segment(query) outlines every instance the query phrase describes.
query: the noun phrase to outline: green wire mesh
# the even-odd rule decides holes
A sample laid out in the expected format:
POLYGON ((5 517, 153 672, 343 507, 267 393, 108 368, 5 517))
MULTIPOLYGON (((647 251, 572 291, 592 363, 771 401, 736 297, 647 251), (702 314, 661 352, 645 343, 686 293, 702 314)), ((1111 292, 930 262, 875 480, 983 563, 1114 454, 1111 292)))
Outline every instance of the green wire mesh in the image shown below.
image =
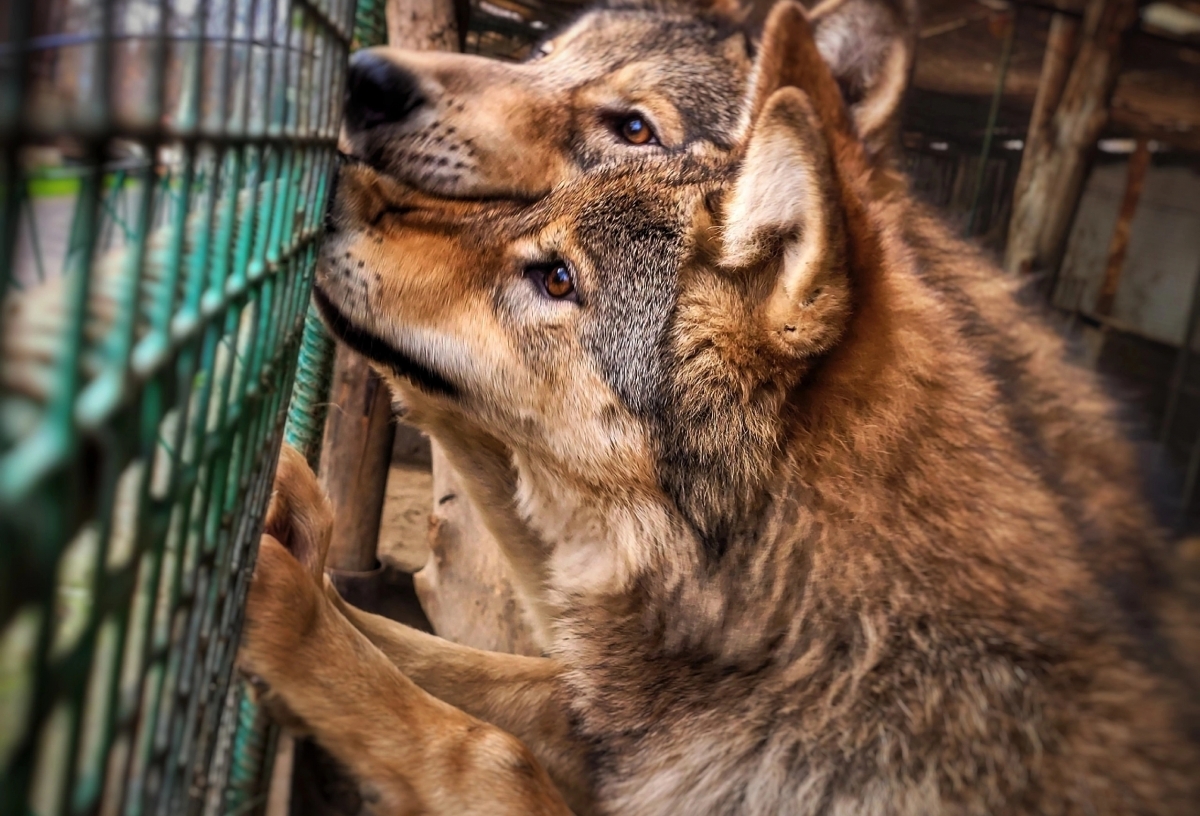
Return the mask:
POLYGON ((238 684, 230 683, 242 608, 301 348, 305 365, 288 436, 314 456, 327 378, 328 341, 306 316, 316 240, 333 171, 345 65, 357 11, 351 0, 41 0, 0 5, 0 814, 220 814, 258 811, 273 738, 238 684))
MULTIPOLYGON (((318 468, 335 344, 326 331, 314 306, 310 303, 305 317, 294 381, 284 429, 285 441, 305 455, 313 469, 318 468)), ((248 693, 243 683, 230 690, 229 712, 237 711, 229 758, 230 764, 225 790, 225 810, 231 814, 247 813, 258 809, 265 801, 268 778, 278 732, 248 693)), ((353 48, 382 44, 386 28, 383 0, 359 0, 354 26, 353 48)))

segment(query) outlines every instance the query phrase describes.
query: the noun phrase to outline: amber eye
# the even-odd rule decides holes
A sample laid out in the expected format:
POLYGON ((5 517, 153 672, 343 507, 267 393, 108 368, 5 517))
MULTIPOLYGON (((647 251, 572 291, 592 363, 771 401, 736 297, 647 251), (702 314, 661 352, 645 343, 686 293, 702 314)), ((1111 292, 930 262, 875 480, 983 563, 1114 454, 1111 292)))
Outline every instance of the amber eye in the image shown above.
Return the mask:
POLYGON ((560 299, 570 296, 574 291, 574 282, 570 271, 564 263, 557 263, 549 266, 544 273, 543 284, 546 291, 551 297, 560 299))
POLYGON ((548 297, 561 300, 565 299, 576 300, 576 294, 572 271, 566 262, 560 260, 544 264, 535 264, 527 268, 526 273, 548 297))
POLYGON ((620 128, 621 136, 629 143, 635 145, 645 145, 655 141, 655 135, 650 126, 641 115, 633 114, 621 121, 620 128))

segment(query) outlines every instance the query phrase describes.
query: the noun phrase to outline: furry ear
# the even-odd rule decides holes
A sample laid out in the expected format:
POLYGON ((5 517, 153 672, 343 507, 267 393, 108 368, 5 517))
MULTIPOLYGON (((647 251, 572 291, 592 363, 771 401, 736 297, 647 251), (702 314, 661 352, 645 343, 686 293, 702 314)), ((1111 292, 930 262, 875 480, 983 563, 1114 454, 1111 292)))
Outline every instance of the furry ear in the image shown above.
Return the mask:
POLYGON ((829 145, 807 95, 795 87, 783 87, 770 96, 753 125, 741 170, 725 203, 721 266, 733 270, 772 269, 775 274, 759 313, 770 345, 789 356, 807 356, 827 350, 842 332, 849 312, 850 294, 847 266, 845 217, 840 202, 839 184, 829 145))
POLYGON ((896 137, 903 98, 911 79, 918 27, 916 0, 824 0, 811 14, 818 49, 829 64, 850 107, 860 134, 871 147, 896 137))
POLYGON ((857 132, 873 154, 885 153, 897 138, 901 104, 911 76, 917 28, 915 0, 825 0, 809 13, 792 0, 785 0, 772 7, 764 25, 760 52, 755 66, 748 108, 750 122, 775 89, 791 84, 808 92, 822 119, 832 113, 824 93, 815 93, 813 85, 821 81, 821 75, 831 71, 843 103, 848 106, 857 132), (818 54, 826 67, 822 70, 814 65, 813 56, 818 54))

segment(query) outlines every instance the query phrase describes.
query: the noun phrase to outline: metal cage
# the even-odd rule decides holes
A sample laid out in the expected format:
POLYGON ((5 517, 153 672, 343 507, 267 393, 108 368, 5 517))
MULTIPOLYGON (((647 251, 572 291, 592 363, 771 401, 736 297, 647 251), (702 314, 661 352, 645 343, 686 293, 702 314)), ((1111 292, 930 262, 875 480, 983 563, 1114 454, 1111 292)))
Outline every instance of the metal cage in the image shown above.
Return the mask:
POLYGON ((0 766, 0 814, 126 814, 245 813, 259 810, 272 735, 231 675, 244 598, 285 420, 290 440, 315 457, 327 384, 329 342, 307 308, 317 238, 334 167, 347 53, 355 36, 373 42, 382 37, 382 2, 337 0, 16 0, 0 8, 0 766))

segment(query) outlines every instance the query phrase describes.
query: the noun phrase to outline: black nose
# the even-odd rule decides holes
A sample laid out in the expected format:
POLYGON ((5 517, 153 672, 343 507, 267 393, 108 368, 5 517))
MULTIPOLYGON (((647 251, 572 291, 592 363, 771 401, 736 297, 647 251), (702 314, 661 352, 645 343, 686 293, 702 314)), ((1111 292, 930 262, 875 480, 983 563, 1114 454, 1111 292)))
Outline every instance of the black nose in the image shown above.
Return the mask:
POLYGON ((419 88, 417 77, 373 50, 367 49, 356 53, 350 58, 346 107, 346 121, 351 128, 362 130, 384 124, 402 122, 425 103, 419 88))

